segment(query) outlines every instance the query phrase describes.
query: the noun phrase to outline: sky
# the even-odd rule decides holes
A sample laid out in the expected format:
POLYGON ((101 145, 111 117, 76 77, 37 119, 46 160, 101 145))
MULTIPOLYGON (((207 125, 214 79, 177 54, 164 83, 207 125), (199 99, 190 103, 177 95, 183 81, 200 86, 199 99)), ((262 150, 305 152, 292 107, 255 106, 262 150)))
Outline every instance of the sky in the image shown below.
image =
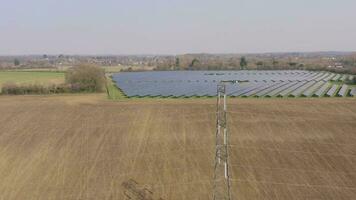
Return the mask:
POLYGON ((32 0, 0 0, 0 55, 29 54, 171 54, 198 53, 252 53, 275 52, 341 51, 356 51, 356 0, 201 0, 32 0))

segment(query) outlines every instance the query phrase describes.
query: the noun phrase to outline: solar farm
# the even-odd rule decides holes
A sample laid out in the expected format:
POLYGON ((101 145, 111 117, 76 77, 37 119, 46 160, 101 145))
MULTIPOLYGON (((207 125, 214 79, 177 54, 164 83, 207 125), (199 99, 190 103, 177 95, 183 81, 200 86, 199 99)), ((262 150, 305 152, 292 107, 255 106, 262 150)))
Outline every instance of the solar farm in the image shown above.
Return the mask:
POLYGON ((118 88, 120 88, 127 97, 211 97, 216 96, 217 84, 221 81, 227 81, 240 82, 242 83, 230 84, 227 86, 228 96, 233 97, 347 97, 356 95, 355 86, 343 84, 346 80, 352 80, 355 76, 337 74, 326 72, 314 72, 299 70, 277 70, 272 71, 178 71, 156 72, 125 72, 112 75, 113 79, 116 83, 118 88))
POLYGON ((289 199, 293 200, 316 199, 334 199, 347 200, 356 198, 356 139, 354 135, 356 116, 355 98, 345 98, 356 95, 356 85, 346 85, 353 76, 321 72, 297 71, 181 71, 177 72, 151 72, 117 73, 112 76, 121 91, 117 90, 112 81, 107 80, 118 93, 124 92, 127 97, 177 97, 168 99, 142 98, 113 101, 105 93, 61 95, 0 96, 0 199, 18 200, 77 199, 169 200, 211 199, 221 187, 215 185, 223 180, 216 176, 219 172, 228 174, 232 199, 257 200, 289 199), (229 81, 226 91, 231 98, 227 99, 220 92, 216 102, 217 85, 222 81, 229 81), (223 141, 229 155, 216 151, 223 141), (220 140, 215 136, 220 132, 227 136, 220 140), (216 170, 217 163, 224 167, 225 171, 216 170), (228 103, 219 109, 219 102, 228 103), (221 123, 229 124, 222 129, 221 123), (212 98, 189 98, 195 96, 212 98), (291 97, 316 97, 312 98, 295 98, 291 97), (219 161, 218 156, 227 160, 219 161), (224 113, 218 114, 222 108, 224 113), (188 97, 183 100, 178 97, 188 97))

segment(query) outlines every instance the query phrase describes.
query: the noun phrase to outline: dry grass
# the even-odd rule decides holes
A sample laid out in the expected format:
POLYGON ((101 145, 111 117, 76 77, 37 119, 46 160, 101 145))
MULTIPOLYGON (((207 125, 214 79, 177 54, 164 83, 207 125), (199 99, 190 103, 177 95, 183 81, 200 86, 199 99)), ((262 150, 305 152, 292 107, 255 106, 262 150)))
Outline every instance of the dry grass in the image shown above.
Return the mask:
MULTIPOLYGON (((139 185, 152 191, 154 196, 159 196, 166 200, 184 199, 188 200, 211 199, 214 156, 215 100, 155 100, 111 102, 106 100, 104 96, 93 95, 85 96, 73 96, 31 97, 0 97, 0 199, 12 200, 53 199, 124 199, 122 182, 134 179, 139 185)), ((233 191, 234 199, 339 199, 356 199, 356 101, 352 99, 264 99, 229 99, 229 120, 231 140, 233 191)))

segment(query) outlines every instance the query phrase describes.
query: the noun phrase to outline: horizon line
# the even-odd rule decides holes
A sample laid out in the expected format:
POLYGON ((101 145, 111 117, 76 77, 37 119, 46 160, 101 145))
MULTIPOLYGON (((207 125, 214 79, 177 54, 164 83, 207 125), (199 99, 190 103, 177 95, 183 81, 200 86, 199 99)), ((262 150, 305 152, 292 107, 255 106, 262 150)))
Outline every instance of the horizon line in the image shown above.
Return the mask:
POLYGON ((41 53, 25 54, 0 54, 0 57, 4 57, 25 56, 41 56, 45 55, 50 56, 60 55, 69 56, 171 56, 192 55, 253 55, 274 54, 299 54, 326 53, 341 53, 345 54, 350 53, 356 53, 356 50, 348 51, 337 51, 331 50, 329 51, 282 51, 253 53, 249 52, 241 53, 208 53, 204 52, 198 53, 191 53, 171 54, 167 54, 151 53, 123 54, 117 53, 119 54, 111 53, 104 54, 98 53, 99 54, 85 53, 81 54, 75 53, 71 54, 59 53, 49 54, 45 53, 39 54, 41 53))

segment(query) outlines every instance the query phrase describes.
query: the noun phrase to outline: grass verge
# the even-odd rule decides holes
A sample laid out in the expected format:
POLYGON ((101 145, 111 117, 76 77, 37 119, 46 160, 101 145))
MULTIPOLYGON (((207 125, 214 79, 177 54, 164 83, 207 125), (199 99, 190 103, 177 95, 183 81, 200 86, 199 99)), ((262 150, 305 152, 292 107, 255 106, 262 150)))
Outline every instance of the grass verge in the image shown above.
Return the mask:
POLYGON ((112 78, 107 76, 106 85, 108 98, 112 100, 120 100, 125 99, 127 98, 125 94, 117 87, 115 83, 112 79, 112 78))

